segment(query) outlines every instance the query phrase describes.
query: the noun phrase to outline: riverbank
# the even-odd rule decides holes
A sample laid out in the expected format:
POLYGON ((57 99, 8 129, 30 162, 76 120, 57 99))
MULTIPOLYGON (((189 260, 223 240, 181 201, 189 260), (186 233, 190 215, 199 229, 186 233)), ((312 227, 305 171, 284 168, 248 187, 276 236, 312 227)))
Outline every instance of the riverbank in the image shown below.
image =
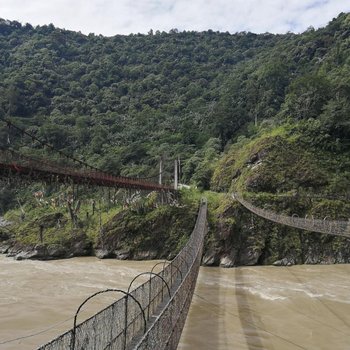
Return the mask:
MULTIPOLYGON (((187 192, 182 195, 181 202, 176 205, 160 205, 150 204, 127 209, 117 208, 106 209, 101 219, 101 226, 97 214, 87 217, 82 210, 75 226, 65 211, 47 212, 45 208, 32 210, 22 223, 17 212, 5 218, 15 223, 0 229, 0 252, 18 260, 30 259, 43 260, 62 259, 81 256, 95 256, 101 259, 108 258, 123 260, 141 260, 162 259, 171 260, 186 242, 195 223, 198 201, 201 195, 187 192)), ((218 266, 226 268, 241 266, 270 265, 286 266, 310 264, 337 264, 350 263, 350 238, 308 232, 273 223, 262 218, 253 215, 228 195, 209 192, 204 194, 208 199, 209 208, 208 213, 209 230, 205 243, 202 266, 218 266)), ((283 207, 293 205, 293 198, 281 197, 283 207)))
POLYGON ((117 208, 112 209, 101 218, 100 228, 97 215, 91 216, 85 221, 79 220, 74 226, 64 212, 41 213, 25 219, 22 223, 19 219, 12 225, 8 226, 6 230, 0 230, 0 253, 18 260, 30 259, 35 260, 50 260, 84 256, 95 256, 101 259, 108 258, 114 258, 120 260, 130 260, 173 259, 186 242, 191 233, 195 223, 197 211, 197 205, 162 205, 153 207, 131 208, 121 210, 117 208))

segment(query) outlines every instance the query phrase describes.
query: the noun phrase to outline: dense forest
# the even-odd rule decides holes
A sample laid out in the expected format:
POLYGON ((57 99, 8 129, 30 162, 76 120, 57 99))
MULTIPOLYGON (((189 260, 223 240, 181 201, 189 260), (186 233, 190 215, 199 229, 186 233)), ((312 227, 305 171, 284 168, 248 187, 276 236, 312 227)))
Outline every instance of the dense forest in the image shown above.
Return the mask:
MULTIPOLYGON (((110 37, 82 34, 57 28, 53 25, 32 27, 31 25, 0 19, 0 116, 11 119, 17 125, 51 144, 56 148, 109 172, 129 176, 152 176, 157 174, 159 160, 164 159, 164 179, 171 183, 173 160, 180 157, 182 166, 181 181, 203 189, 224 192, 235 190, 273 194, 282 193, 317 194, 326 198, 349 197, 350 168, 350 14, 342 13, 325 27, 316 30, 311 27, 302 34, 289 33, 279 35, 244 32, 234 34, 211 31, 196 32, 172 30, 168 33, 150 30, 148 34, 117 35, 110 37)), ((57 157, 0 123, 0 148, 13 147, 25 154, 50 157, 57 157)), ((308 205, 296 206, 288 202, 291 209, 303 215, 312 207, 315 214, 325 215, 325 208, 332 208, 331 213, 347 217, 350 209, 341 203, 308 205)), ((0 210, 5 211, 10 204, 11 194, 6 186, 1 189, 0 210)))
MULTIPOLYGON (((0 115, 10 117, 20 125, 57 147, 95 164, 106 170, 125 175, 155 175, 160 156, 171 162, 177 156, 184 160, 183 181, 196 183, 207 188, 210 176, 205 171, 228 143, 234 142, 239 135, 255 132, 254 125, 265 123, 281 123, 290 119, 297 121, 314 120, 311 131, 326 136, 324 147, 344 147, 349 133, 348 121, 350 84, 349 69, 349 41, 350 19, 349 14, 341 14, 326 27, 318 30, 311 29, 300 35, 290 33, 283 35, 240 33, 234 34, 215 32, 179 32, 175 29, 168 33, 151 30, 148 35, 137 34, 109 37, 89 35, 58 29, 51 25, 34 28, 29 24, 0 20, 0 115)), ((2 136, 1 142, 6 143, 6 137, 2 136)))

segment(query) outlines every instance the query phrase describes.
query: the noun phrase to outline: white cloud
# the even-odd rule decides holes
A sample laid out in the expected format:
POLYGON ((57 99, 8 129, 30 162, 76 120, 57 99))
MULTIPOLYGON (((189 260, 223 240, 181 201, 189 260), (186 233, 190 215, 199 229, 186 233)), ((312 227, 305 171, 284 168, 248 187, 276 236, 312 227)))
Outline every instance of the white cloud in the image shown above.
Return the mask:
POLYGON ((311 25, 315 27, 326 25, 330 20, 341 12, 350 12, 350 2, 342 0, 88 0, 0 0, 0 17, 11 20, 17 20, 23 23, 29 22, 34 25, 40 25, 52 23, 58 27, 79 31, 87 34, 91 32, 107 35, 137 33, 137 32, 146 33, 149 29, 169 31, 172 27, 181 30, 195 30, 199 31, 209 29, 232 32, 243 31, 283 33, 289 31, 300 32, 306 29, 311 25))

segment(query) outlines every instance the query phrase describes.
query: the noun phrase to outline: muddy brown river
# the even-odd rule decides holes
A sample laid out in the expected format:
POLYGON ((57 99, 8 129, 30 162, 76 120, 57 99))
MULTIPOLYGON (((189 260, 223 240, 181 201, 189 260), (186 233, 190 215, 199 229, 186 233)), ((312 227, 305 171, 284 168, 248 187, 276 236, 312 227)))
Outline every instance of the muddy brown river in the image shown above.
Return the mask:
MULTIPOLYGON (((178 349, 185 350, 208 349, 267 350, 288 350, 297 349, 320 350, 350 350, 350 265, 312 266, 308 265, 289 267, 247 267, 231 269, 211 268, 201 268, 196 290, 184 331, 178 349)), ((155 262, 142 262, 107 260, 100 260, 90 257, 45 262, 37 261, 17 261, 0 255, 0 350, 21 350, 34 349, 72 326, 72 317, 80 303, 88 296, 97 291, 108 288, 126 289, 129 283, 137 273, 151 270, 155 262)), ((80 319, 86 318, 112 301, 114 296, 108 296, 88 305, 80 319)))

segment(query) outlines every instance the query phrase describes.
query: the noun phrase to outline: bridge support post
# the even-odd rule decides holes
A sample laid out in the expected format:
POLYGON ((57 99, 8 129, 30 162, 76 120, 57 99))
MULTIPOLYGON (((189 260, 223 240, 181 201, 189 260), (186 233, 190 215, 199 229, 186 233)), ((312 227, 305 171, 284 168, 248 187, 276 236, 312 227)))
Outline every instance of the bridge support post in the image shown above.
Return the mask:
POLYGON ((39 238, 41 245, 43 242, 43 235, 44 227, 45 226, 41 225, 39 227, 39 238))
POLYGON ((162 185, 162 179, 163 165, 163 161, 161 157, 160 161, 159 172, 159 185, 162 185))
POLYGON ((174 163, 174 189, 177 190, 178 188, 178 160, 176 159, 174 163))

